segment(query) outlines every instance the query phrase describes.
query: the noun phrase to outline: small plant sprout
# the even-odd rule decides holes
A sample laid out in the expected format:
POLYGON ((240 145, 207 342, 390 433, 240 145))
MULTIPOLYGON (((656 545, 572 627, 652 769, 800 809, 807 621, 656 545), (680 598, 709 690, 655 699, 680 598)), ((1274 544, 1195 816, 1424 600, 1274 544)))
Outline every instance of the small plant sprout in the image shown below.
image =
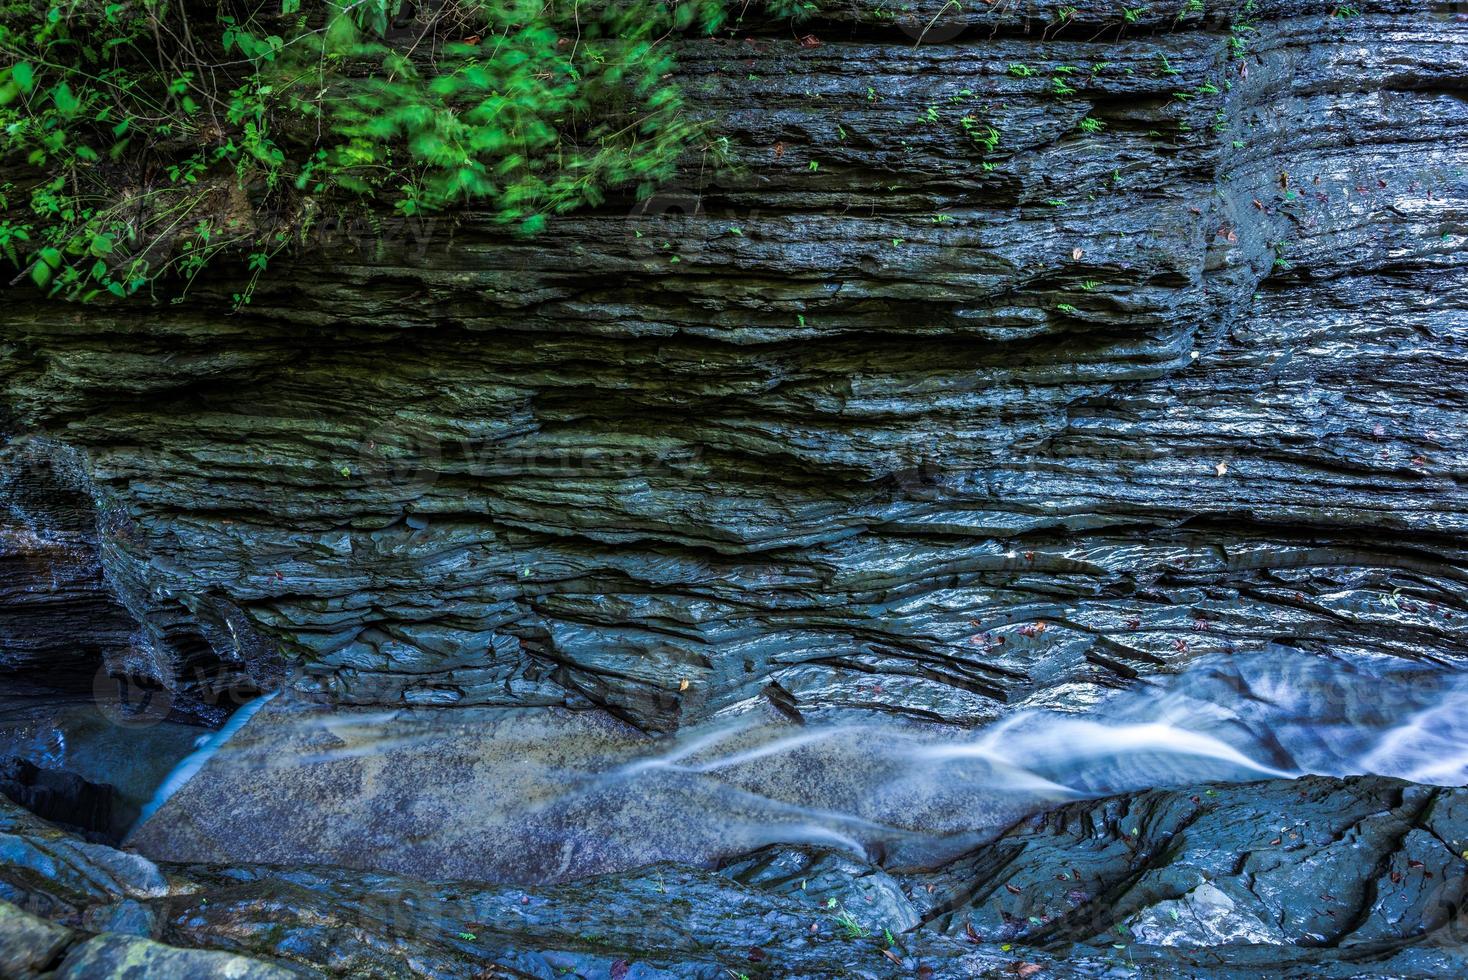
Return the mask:
POLYGON ((861 939, 867 936, 867 932, 844 908, 835 917, 836 923, 846 932, 846 938, 853 940, 861 939))
POLYGON ((808 164, 808 170, 811 172, 817 172, 819 169, 819 162, 815 160, 811 160, 808 164))
POLYGON ((966 115, 960 121, 960 125, 973 142, 983 147, 985 153, 993 153, 998 147, 1001 137, 1000 132, 992 126, 982 123, 972 115, 966 115))
POLYGON ((1058 311, 1067 315, 1073 315, 1078 312, 1076 307, 1068 303, 1059 303, 1056 308, 1058 311))
POLYGON ((1019 78, 1028 78, 1034 75, 1035 71, 1028 66, 1021 63, 1013 63, 1008 66, 1008 73, 1019 78))
POLYGON ((1081 288, 1085 291, 1092 291, 1101 284, 1095 280, 1086 280, 1081 284, 1081 288))
POLYGON ((731 226, 726 230, 729 234, 742 237, 743 235, 743 230, 738 226, 731 226))
POLYGON ((1105 127, 1106 124, 1102 121, 1093 117, 1087 116, 1080 121, 1079 128, 1083 133, 1093 134, 1101 132, 1105 127))
POLYGON ((1063 96, 1075 94, 1076 89, 1068 84, 1063 77, 1057 76, 1051 78, 1051 87, 1053 94, 1063 96))

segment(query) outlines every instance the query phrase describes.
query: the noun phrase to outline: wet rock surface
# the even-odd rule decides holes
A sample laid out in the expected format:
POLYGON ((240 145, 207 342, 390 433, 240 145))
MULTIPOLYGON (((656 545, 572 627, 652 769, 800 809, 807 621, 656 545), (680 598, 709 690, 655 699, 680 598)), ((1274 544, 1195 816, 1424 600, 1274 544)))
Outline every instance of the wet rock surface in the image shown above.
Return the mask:
MULTIPOLYGON (((1139 27, 1089 31, 1102 12, 1079 4, 1075 29, 1028 27, 1013 4, 986 30, 918 46, 868 7, 834 8, 816 48, 778 35, 687 43, 682 71, 744 168, 626 211, 567 218, 533 244, 502 239, 472 215, 331 231, 327 256, 305 256, 237 316, 214 309, 208 283, 183 308, 78 310, 10 299, 0 353, 11 466, 74 454, 79 485, 102 512, 96 552, 112 591, 140 624, 136 651, 113 664, 179 687, 268 686, 277 652, 303 666, 306 685, 337 704, 601 705, 647 731, 665 731, 762 700, 801 716, 854 707, 976 725, 1026 701, 1076 699, 1206 653, 1279 641, 1318 651, 1342 646, 1456 663, 1463 651, 1463 393, 1450 382, 1465 357, 1464 23, 1447 7, 1369 3, 1347 18, 1301 3, 1210 5, 1208 16, 1151 8, 1139 27), (991 152, 968 135, 980 123, 1001 134, 991 152), (1247 53, 1229 53, 1243 22, 1247 53)), ((21 562, 6 565, 11 609, 55 600, 21 562)), ((12 490, 9 511, 19 528, 48 522, 12 490)))
POLYGON ((1358 662, 1277 648, 1198 661, 1183 675, 1150 679, 1082 710, 1020 712, 982 731, 854 715, 844 723, 799 725, 773 709, 686 729, 674 737, 650 738, 605 713, 548 708, 326 709, 286 696, 230 721, 241 726, 176 789, 162 791, 126 842, 148 858, 238 864, 330 863, 362 870, 530 885, 572 881, 671 859, 706 866, 772 843, 819 845, 895 872, 943 865, 1026 816, 1078 800, 1210 781, 1368 772, 1451 786, 1468 782, 1468 679, 1383 658, 1358 662))
POLYGON ((67 945, 61 975, 102 975, 126 957, 145 957, 160 970, 186 961, 209 977, 200 949, 244 956, 255 975, 411 976, 764 977, 1256 975, 1424 977, 1454 975, 1462 964, 1468 801, 1464 790, 1421 787, 1388 778, 1307 778, 1238 785, 1208 785, 1075 804, 1029 820, 936 872, 892 873, 823 849, 776 847, 712 868, 666 863, 562 885, 529 887, 443 882, 327 867, 158 863, 78 841, 11 807, 3 811, 0 899, 0 951, 44 933, 51 948, 67 945))
MULTIPOLYGON (((9 290, 0 328, 0 672, 75 695, 106 686, 118 720, 219 722, 260 691, 291 688, 241 735, 264 752, 297 744, 280 711, 436 716, 442 737, 418 765, 475 779, 472 727, 497 711, 543 711, 543 723, 635 741, 744 717, 798 729, 878 718, 965 731, 1039 711, 1078 713, 1202 662, 1274 652, 1412 665, 1383 677, 1381 713, 1431 711, 1465 652, 1465 354, 1468 350, 1468 24, 1450 3, 1160 2, 1119 18, 1115 4, 1076 0, 1066 21, 1030 2, 907 11, 829 1, 804 44, 782 26, 682 45, 680 71, 737 165, 710 181, 700 161, 654 199, 561 219, 535 241, 512 240, 476 213, 317 227, 312 251, 231 314, 232 282, 203 281, 181 306, 70 308, 9 290)), ((1 803, 0 960, 7 972, 484 976, 882 976, 1337 975, 1450 976, 1462 973, 1462 790, 1375 778, 1308 778, 1107 795, 993 827, 965 856, 920 868, 786 843, 627 856, 558 886, 424 881, 421 876, 516 879, 483 839, 432 840, 390 874, 323 834, 315 865, 304 839, 228 836, 287 868, 199 851, 188 820, 250 815, 226 779, 188 785, 146 849, 172 865, 59 833, 1 803)), ((336 760, 341 813, 379 760, 336 760)), ((1330 753, 1293 747, 1259 756, 1290 771, 1330 753)), ((285 783, 255 802, 320 799, 285 783)), ((1455 783, 1453 756, 1413 777, 1455 783)))
POLYGON ((113 789, 110 785, 92 783, 70 772, 44 769, 18 757, 0 757, 0 794, 28 810, 53 822, 85 835, 89 834, 106 835, 112 828, 112 805, 113 789))

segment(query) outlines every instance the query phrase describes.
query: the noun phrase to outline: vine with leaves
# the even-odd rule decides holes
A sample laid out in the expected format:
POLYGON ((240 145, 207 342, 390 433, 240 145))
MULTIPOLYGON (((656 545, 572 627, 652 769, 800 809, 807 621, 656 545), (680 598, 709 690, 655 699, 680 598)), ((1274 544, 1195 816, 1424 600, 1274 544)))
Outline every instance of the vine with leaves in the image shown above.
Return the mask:
MULTIPOLYGON (((598 203, 613 189, 634 188, 643 195, 671 175, 682 154, 708 137, 688 111, 675 80, 672 37, 691 32, 712 33, 749 5, 743 0, 332 0, 314 4, 300 0, 0 0, 0 253, 49 295, 83 301, 172 291, 179 299, 200 271, 222 256, 242 256, 250 275, 234 301, 244 305, 273 257, 296 244, 328 209, 393 205, 404 216, 468 204, 487 208, 524 234, 534 234, 551 216, 598 203)), ((764 0, 765 13, 799 18, 815 10, 813 0, 764 0)))

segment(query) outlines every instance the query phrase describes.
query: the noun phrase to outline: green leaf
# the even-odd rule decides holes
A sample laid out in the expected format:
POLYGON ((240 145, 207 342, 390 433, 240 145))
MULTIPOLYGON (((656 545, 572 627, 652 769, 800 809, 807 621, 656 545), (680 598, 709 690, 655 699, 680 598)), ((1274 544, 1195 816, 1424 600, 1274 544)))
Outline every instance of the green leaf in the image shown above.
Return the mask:
POLYGON ((23 92, 28 93, 33 90, 34 80, 33 66, 28 62, 22 60, 11 68, 11 77, 19 86, 23 92))
POLYGON ((62 81, 52 88, 52 98, 58 110, 64 115, 70 116, 75 114, 80 107, 80 103, 66 82, 62 81))

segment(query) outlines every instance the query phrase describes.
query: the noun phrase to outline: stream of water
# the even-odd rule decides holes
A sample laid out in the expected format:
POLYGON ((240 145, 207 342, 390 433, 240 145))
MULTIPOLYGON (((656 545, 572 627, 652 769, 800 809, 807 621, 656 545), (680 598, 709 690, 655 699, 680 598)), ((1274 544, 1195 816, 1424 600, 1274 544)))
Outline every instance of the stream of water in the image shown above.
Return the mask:
POLYGON ((234 735, 218 737, 167 780, 134 838, 145 853, 213 860, 320 861, 437 876, 528 882, 563 880, 670 859, 705 863, 769 843, 822 843, 895 867, 928 866, 959 853, 1029 812, 1069 800, 1154 787, 1318 774, 1376 773, 1441 784, 1468 782, 1468 675, 1393 659, 1346 659, 1279 649, 1199 661, 1183 674, 1147 679, 1080 712, 1024 711, 976 732, 886 719, 799 726, 755 711, 653 741, 605 716, 548 709, 421 709, 394 711, 322 711, 279 703, 234 735))

